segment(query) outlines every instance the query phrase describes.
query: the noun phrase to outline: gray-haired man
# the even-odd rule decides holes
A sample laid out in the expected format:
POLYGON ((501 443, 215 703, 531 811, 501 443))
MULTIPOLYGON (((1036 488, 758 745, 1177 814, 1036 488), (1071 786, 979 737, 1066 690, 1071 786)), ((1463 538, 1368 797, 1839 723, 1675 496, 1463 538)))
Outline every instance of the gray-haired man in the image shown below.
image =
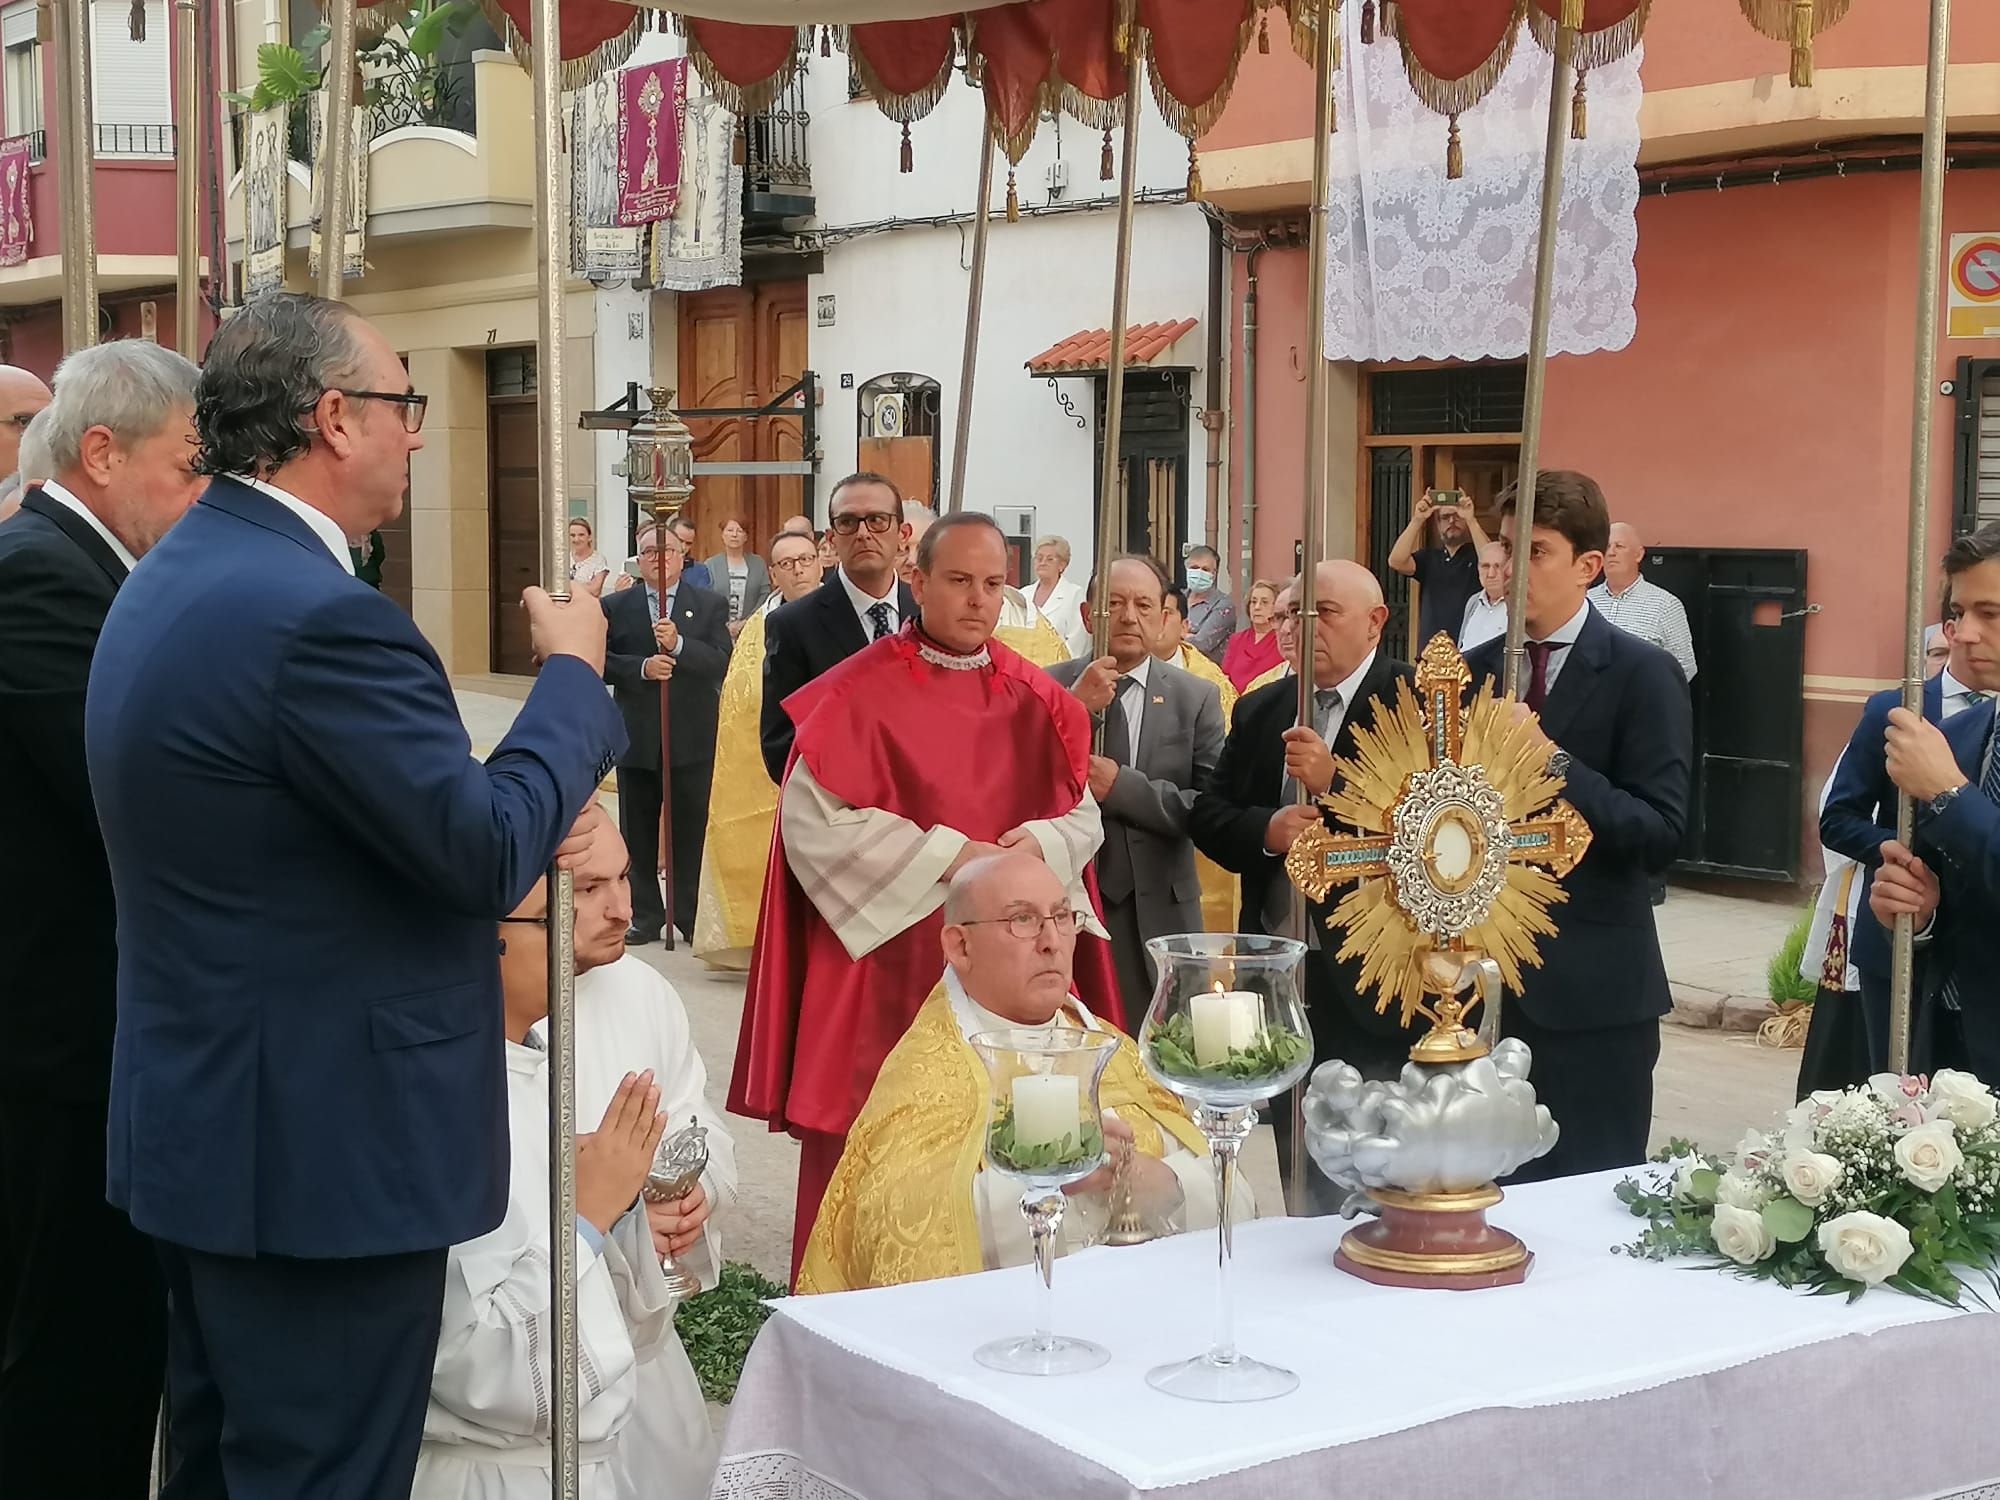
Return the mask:
POLYGON ((19 511, 0 531, 0 812, 11 848, 25 855, 0 862, 0 1020, 9 1041, 0 1051, 0 1347, 0 1491, 10 1495, 146 1496, 164 1350, 164 1293, 152 1247, 105 1198, 106 1102, 111 1063, 116 971, 114 894, 85 769, 84 690, 103 621, 129 570, 192 504, 203 481, 193 473, 195 366, 174 352, 140 340, 104 344, 72 355, 58 370, 55 401, 35 418, 20 453, 30 480, 19 511))

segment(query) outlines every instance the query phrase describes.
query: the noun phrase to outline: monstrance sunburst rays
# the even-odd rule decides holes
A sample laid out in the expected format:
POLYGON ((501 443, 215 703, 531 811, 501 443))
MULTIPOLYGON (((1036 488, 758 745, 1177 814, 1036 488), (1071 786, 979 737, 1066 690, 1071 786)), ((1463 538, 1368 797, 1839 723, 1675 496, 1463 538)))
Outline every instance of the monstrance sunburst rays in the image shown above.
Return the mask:
POLYGON ((1322 902, 1337 885, 1357 881, 1327 919, 1327 927, 1345 929, 1337 957, 1362 959, 1361 984, 1375 991, 1377 1011, 1397 1003, 1404 1026, 1431 1010, 1425 1003, 1427 960, 1438 952, 1480 952, 1495 959, 1506 986, 1519 993, 1523 968, 1540 965, 1537 940, 1557 931, 1548 909, 1567 898, 1559 882, 1583 856, 1592 835, 1580 814, 1559 796, 1563 782, 1546 770, 1552 749, 1488 684, 1465 703, 1471 673, 1448 637, 1440 634, 1426 647, 1418 664, 1416 691, 1399 682, 1393 704, 1355 734, 1355 755, 1335 758, 1334 789, 1319 802, 1355 834, 1335 834, 1318 825, 1306 829, 1287 856, 1287 872, 1302 892, 1322 902))

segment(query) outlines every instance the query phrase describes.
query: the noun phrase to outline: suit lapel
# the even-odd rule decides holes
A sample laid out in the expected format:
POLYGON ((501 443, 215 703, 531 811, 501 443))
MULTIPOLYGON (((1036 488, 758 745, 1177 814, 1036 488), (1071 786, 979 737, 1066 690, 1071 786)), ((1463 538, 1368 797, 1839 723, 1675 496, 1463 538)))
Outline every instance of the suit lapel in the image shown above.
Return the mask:
POLYGON ((853 655, 866 647, 868 639, 844 586, 836 574, 831 576, 822 589, 821 606, 826 615, 830 637, 843 647, 842 656, 853 655))
POLYGON ((1559 745, 1582 705, 1590 699, 1610 653, 1610 634, 1615 628, 1591 607, 1586 605, 1587 613, 1581 633, 1562 660, 1555 685, 1549 692, 1540 715, 1541 727, 1551 740, 1559 745))
POLYGON ((38 514, 56 526, 103 572, 116 589, 128 575, 127 567, 94 528, 67 507, 46 494, 38 485, 29 489, 21 503, 21 508, 38 514))

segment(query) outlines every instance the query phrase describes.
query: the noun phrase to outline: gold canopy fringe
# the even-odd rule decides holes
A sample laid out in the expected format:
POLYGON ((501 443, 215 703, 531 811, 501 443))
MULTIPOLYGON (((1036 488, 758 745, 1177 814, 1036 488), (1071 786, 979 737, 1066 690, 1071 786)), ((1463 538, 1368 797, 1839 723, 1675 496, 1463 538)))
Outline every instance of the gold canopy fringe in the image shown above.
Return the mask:
POLYGON ((1511 59, 1518 37, 1523 12, 1529 9, 1528 0, 1516 0, 1514 14, 1497 46, 1487 59, 1460 79, 1440 79, 1427 71, 1407 41, 1399 35, 1398 40, 1406 74, 1419 101, 1436 114, 1456 116, 1470 110, 1492 91, 1511 59))
POLYGON ((1147 69, 1150 90, 1157 109, 1171 129, 1191 142, 1206 133, 1221 116, 1234 89, 1242 60, 1254 41, 1257 21, 1247 12, 1238 29, 1222 83, 1208 100, 1192 105, 1183 102, 1168 92, 1154 63, 1153 38, 1150 29, 1141 28, 1140 51, 1147 69))
MULTIPOLYGON (((568 92, 588 86, 607 73, 621 67, 629 58, 646 30, 648 11, 636 10, 634 20, 623 32, 609 39, 582 57, 562 60, 558 70, 560 90, 568 92)), ((532 51, 529 39, 521 34, 496 0, 479 0, 481 10, 494 30, 504 38, 511 53, 523 68, 531 68, 532 51)), ((357 16, 368 13, 357 7, 357 16)))
POLYGON ((1790 83, 1795 87, 1810 87, 1813 80, 1812 44, 1818 35, 1844 18, 1849 10, 1850 0, 1738 0, 1742 13, 1754 29, 1773 40, 1789 42, 1791 47, 1790 83))
POLYGON ((925 118, 942 100, 952 79, 956 58, 955 51, 948 55, 934 77, 920 89, 906 94, 893 92, 886 87, 864 53, 848 45, 848 37, 844 34, 840 41, 852 67, 882 114, 887 118, 906 126, 925 118))
POLYGON ((1099 99, 1084 93, 1071 84, 1058 78, 1051 81, 1053 96, 1061 109, 1088 129, 1110 132, 1123 126, 1123 95, 1107 100, 1099 99))
MULTIPOLYGON (((1634 11, 1613 25, 1594 31, 1577 31, 1572 59, 1579 69, 1606 67, 1628 55, 1640 43, 1652 9, 1652 0, 1642 0, 1634 11)), ((1538 46, 1553 56, 1558 25, 1537 5, 1529 5, 1526 14, 1527 24, 1538 46)))
MULTIPOLYGON (((685 44, 688 58, 711 95, 738 119, 765 110, 792 80, 799 68, 801 51, 810 46, 812 27, 794 28, 798 33, 783 65, 773 74, 747 87, 742 87, 723 76, 699 44, 682 17, 675 15, 675 25, 685 44)), ((482 4, 490 4, 492 0, 482 0, 482 4)))
POLYGON ((1400 26, 1397 0, 1380 0, 1378 27, 1380 40, 1399 40, 1400 26))

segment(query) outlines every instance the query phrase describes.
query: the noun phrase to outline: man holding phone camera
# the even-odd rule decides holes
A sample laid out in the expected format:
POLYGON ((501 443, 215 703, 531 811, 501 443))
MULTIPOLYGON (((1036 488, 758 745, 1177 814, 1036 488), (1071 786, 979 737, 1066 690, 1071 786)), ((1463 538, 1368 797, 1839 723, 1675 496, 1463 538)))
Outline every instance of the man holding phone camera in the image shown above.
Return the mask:
POLYGON ((1413 507, 1412 517, 1388 554, 1388 566, 1397 573, 1414 577, 1420 586, 1419 632, 1415 650, 1419 653, 1440 631, 1456 642, 1468 601, 1481 590, 1477 559, 1490 538, 1478 522, 1473 505, 1460 490, 1426 490, 1413 507), (1436 521, 1436 546, 1420 547, 1426 523, 1436 521))

